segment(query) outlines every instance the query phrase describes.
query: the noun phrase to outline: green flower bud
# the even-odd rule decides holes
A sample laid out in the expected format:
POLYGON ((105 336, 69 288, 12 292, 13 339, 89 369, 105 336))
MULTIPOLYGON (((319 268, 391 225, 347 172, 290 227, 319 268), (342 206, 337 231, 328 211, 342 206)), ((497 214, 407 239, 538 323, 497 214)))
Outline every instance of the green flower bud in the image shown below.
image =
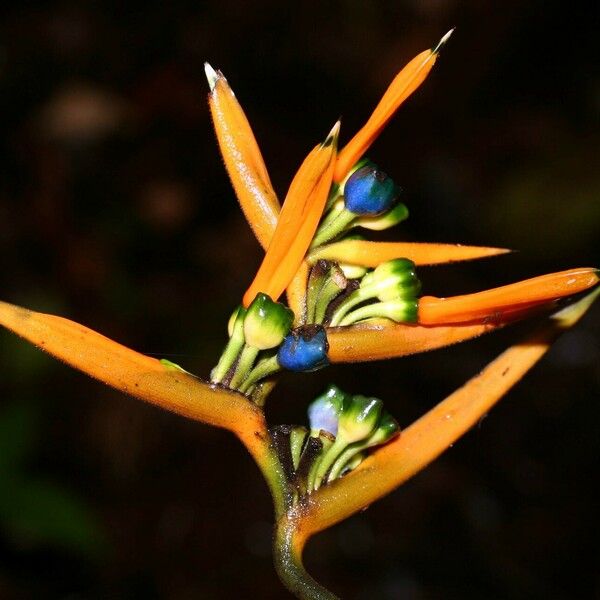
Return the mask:
POLYGON ((338 438, 346 444, 350 444, 363 440, 372 434, 376 428, 383 408, 383 402, 376 398, 357 395, 344 400, 342 413, 340 415, 338 425, 338 438))
POLYGON ((394 321, 398 323, 416 323, 418 319, 418 299, 408 299, 406 300, 396 300, 387 302, 383 302, 379 304, 378 316, 382 318, 386 318, 394 321))
POLYGON ((238 317, 240 318, 242 324, 245 317, 247 310, 240 304, 234 311, 230 317, 228 324, 228 333, 229 337, 232 337, 234 330, 238 317))
POLYGON ((376 429, 370 436, 363 440, 350 445, 341 453, 332 466, 327 479, 328 481, 332 481, 351 468, 355 468, 354 463, 355 457, 359 455, 364 458, 362 451, 375 446, 380 445, 388 441, 398 433, 400 429, 399 425, 389 413, 383 412, 376 429))
POLYGON ((324 482, 327 475, 337 459, 350 445, 368 438, 376 428, 382 411, 383 405, 382 400, 358 395, 345 398, 338 421, 338 428, 336 440, 323 455, 319 463, 314 477, 311 481, 313 484, 311 489, 317 489, 324 482))
POLYGON ((420 291, 421 285, 416 275, 414 262, 404 258, 390 260, 381 264, 374 270, 368 273, 363 277, 357 290, 346 297, 336 308, 331 318, 330 326, 345 326, 367 318, 374 318, 378 317, 389 318, 398 322, 416 322, 416 298, 420 291), (387 313, 393 314, 400 313, 399 317, 389 316, 380 312, 381 303, 393 303, 383 309, 387 313), (380 303, 365 305, 357 309, 353 310, 356 306, 373 299, 378 299, 380 303), (411 301, 405 305, 402 301, 411 301))
POLYGON ((334 435, 337 435, 338 425, 338 419, 341 412, 346 394, 334 385, 330 385, 325 393, 315 399, 308 407, 308 414, 311 432, 311 436, 318 436, 320 430, 327 431, 334 435))
POLYGON ((363 448, 364 449, 380 445, 385 443, 397 435, 400 431, 400 427, 398 423, 388 412, 384 412, 379 421, 377 428, 365 442, 363 448))
POLYGON ((420 291, 421 285, 416 275, 414 263, 407 259, 400 258, 391 260, 381 264, 373 271, 365 276, 361 282, 361 295, 364 297, 376 297, 382 302, 412 297, 416 297, 420 291))
POLYGON ((273 348, 279 345, 290 330, 294 316, 293 312, 283 304, 275 302, 267 295, 259 292, 248 308, 244 323, 244 334, 247 345, 260 350, 273 348))

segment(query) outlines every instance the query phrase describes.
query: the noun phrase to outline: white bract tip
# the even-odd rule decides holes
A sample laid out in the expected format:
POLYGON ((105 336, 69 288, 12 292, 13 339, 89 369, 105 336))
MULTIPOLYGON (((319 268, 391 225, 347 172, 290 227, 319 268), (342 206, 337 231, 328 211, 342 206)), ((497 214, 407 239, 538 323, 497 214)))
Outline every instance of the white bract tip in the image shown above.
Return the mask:
POLYGON ((205 72, 208 82, 211 93, 212 92, 219 78, 218 74, 207 61, 204 65, 205 72))
POLYGON ((440 40, 432 52, 434 53, 438 53, 441 49, 447 42, 453 33, 455 29, 456 28, 453 28, 447 32, 440 40))
POLYGON ((325 147, 329 145, 336 140, 339 134, 340 129, 341 125, 341 121, 339 120, 338 120, 333 127, 329 133, 324 143, 325 147))

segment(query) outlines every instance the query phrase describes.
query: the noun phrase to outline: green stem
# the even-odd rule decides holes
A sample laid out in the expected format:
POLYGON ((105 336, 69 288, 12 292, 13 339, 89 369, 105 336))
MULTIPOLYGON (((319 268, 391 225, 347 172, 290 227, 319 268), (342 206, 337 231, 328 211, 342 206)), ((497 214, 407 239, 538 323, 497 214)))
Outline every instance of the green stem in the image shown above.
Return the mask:
POLYGON ((341 325, 342 320, 351 309, 358 304, 359 304, 367 299, 366 295, 361 292, 360 288, 351 294, 339 304, 331 318, 330 326, 332 327, 341 325))
POLYGON ((322 456, 319 462, 314 479, 314 488, 315 490, 319 488, 324 477, 332 465, 347 445, 347 443, 343 440, 342 436, 338 434, 338 435, 333 443, 322 456))
POLYGON ((214 382, 221 382, 234 362, 237 358, 244 344, 243 328, 239 327, 234 330, 232 337, 229 340, 220 358, 218 363, 211 373, 211 380, 214 382))
POLYGON ((345 466, 354 456, 360 452, 364 448, 359 444, 354 446, 350 446, 340 454, 336 460, 331 468, 327 481, 330 482, 337 478, 345 466))
POLYGON ((276 452, 273 440, 266 427, 259 431, 252 429, 238 431, 237 436, 253 458, 266 482, 272 497, 276 522, 289 510, 293 502, 293 495, 283 467, 276 452))
POLYGON ((277 354, 259 361, 255 367, 250 372, 248 376, 239 387, 239 391, 245 394, 249 392, 252 387, 259 381, 281 370, 281 368, 277 360, 277 354))
POLYGON ((356 218, 355 214, 343 208, 342 210, 334 214, 333 218, 330 220, 326 218, 319 227, 311 244, 310 248, 313 249, 324 244, 333 239, 348 229, 350 225, 356 218))
POLYGON ((337 200, 341 197, 340 190, 340 185, 336 183, 333 183, 331 188, 327 202, 325 208, 324 213, 328 213, 337 200))
POLYGON ((275 530, 273 551, 276 570, 281 580, 288 590, 301 600, 339 600, 338 597, 315 581, 306 571, 302 562, 302 555, 303 543, 298 537, 295 515, 292 510, 278 522, 275 530))
POLYGON ((316 457, 309 471, 307 481, 308 483, 307 488, 309 493, 321 486, 321 479, 318 478, 319 469, 322 462, 325 458, 330 448, 335 444, 335 440, 333 436, 321 432, 318 436, 322 445, 320 455, 316 457))
POLYGON ((237 389, 242 382, 244 381, 253 365, 259 351, 258 349, 251 346, 245 345, 242 351, 234 374, 231 381, 230 386, 233 389, 237 389))
POLYGON ((280 461, 271 443, 269 450, 264 460, 258 465, 268 485, 273 501, 275 519, 279 519, 282 514, 288 509, 292 502, 292 497, 290 487, 280 461))
POLYGON ((379 303, 374 303, 362 307, 349 314, 344 318, 338 321, 338 326, 348 326, 364 319, 376 317, 382 317, 381 312, 381 307, 379 303))

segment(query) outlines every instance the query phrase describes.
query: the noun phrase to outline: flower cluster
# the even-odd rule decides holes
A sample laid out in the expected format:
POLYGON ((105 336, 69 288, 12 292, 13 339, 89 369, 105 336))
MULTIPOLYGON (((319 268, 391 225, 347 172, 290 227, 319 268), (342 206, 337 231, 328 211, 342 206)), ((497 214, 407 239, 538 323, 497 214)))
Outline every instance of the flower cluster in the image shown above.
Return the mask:
POLYGON ((383 403, 380 399, 358 395, 350 395, 341 391, 337 386, 331 384, 325 392, 311 403, 308 409, 309 429, 302 426, 279 426, 272 429, 272 434, 278 453, 286 467, 286 474, 294 491, 294 496, 296 501, 317 490, 323 485, 345 475, 358 467, 365 457, 368 450, 384 444, 399 434, 400 428, 395 419, 383 409, 383 403))
MULTIPOLYGON (((310 267, 305 283, 303 310, 297 317, 290 308, 259 291, 248 307, 240 305, 231 316, 228 327, 229 341, 217 365, 211 373, 211 380, 251 395, 259 382, 282 369, 300 372, 314 371, 327 365, 328 342, 325 327, 347 326, 367 319, 385 318, 397 323, 413 323, 417 322, 418 294, 422 286, 416 276, 414 263, 406 258, 397 258, 381 263, 374 269, 322 259, 310 267), (292 329, 295 320, 298 325, 292 329)), ((389 177, 368 161, 360 160, 344 181, 331 187, 325 212, 310 244, 310 249, 319 250, 327 241, 349 240, 347 231, 356 226, 374 229, 382 229, 394 225, 408 215, 407 207, 398 201, 398 188, 389 177)))
POLYGON ((0 302, 0 324, 72 366, 117 389, 187 417, 232 431, 251 454, 270 488, 275 511, 274 557, 277 571, 287 587, 301 598, 334 598, 303 569, 301 551, 309 537, 367 507, 426 466, 474 424, 539 360, 555 338, 580 318, 600 293, 598 270, 586 268, 558 272, 480 292, 445 298, 422 295, 416 268, 500 255, 504 249, 430 243, 374 242, 357 235, 354 229, 379 230, 397 225, 409 216, 399 187, 364 155, 399 106, 424 82, 451 31, 434 48, 420 53, 399 72, 361 130, 338 152, 339 124, 308 154, 292 180, 284 202, 280 205, 248 120, 223 74, 205 65, 210 88, 209 102, 219 146, 238 200, 266 256, 228 324, 228 342, 207 383, 172 363, 140 354, 72 321, 0 302), (333 363, 361 362, 402 356, 459 343, 540 312, 551 315, 529 339, 505 351, 479 374, 398 435, 399 425, 376 398, 348 394, 331 385, 308 409, 309 427, 285 425, 268 428, 263 405, 279 370, 311 371, 333 363), (557 302, 590 289, 597 289, 556 312, 557 302))
POLYGON ((402 189, 384 172, 364 155, 395 111, 426 79, 451 31, 434 48, 418 55, 397 75, 364 127, 338 152, 339 121, 324 140, 309 153, 293 179, 281 208, 248 122, 223 74, 205 65, 210 88, 209 102, 221 151, 239 201, 266 253, 255 277, 229 322, 229 341, 211 376, 212 382, 243 393, 261 403, 264 396, 262 384, 280 370, 312 371, 340 360, 370 360, 426 350, 473 337, 489 329, 529 315, 563 297, 570 296, 595 285, 598 278, 595 269, 580 269, 556 273, 482 292, 447 298, 420 296, 421 286, 415 267, 493 256, 507 251, 502 249, 432 244, 385 243, 365 240, 353 230, 380 230, 395 226, 407 218, 409 210, 401 200, 402 189), (383 349, 376 355, 360 349, 366 327, 380 337, 383 349), (287 291, 287 307, 279 299, 287 291))

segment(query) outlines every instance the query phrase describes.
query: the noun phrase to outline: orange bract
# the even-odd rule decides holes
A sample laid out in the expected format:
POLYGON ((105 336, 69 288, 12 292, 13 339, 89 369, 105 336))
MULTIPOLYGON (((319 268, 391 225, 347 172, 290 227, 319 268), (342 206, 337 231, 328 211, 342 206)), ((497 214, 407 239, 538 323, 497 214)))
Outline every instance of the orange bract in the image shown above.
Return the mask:
POLYGON ((267 247, 276 227, 279 210, 279 203, 271 183, 266 166, 248 120, 224 76, 220 72, 216 72, 206 63, 205 68, 210 87, 209 102, 215 130, 226 168, 243 211, 257 238, 263 247, 267 247))
POLYGON ((184 372, 170 369, 157 360, 134 351, 82 325, 61 317, 32 311, 0 301, 0 324, 69 365, 114 388, 181 415, 230 430, 240 436, 246 436, 248 427, 261 431, 265 429, 263 416, 259 409, 237 393, 212 386, 184 372))
POLYGON ((398 258, 407 258, 412 261, 418 266, 441 264, 478 259, 507 253, 511 250, 488 247, 466 246, 456 244, 398 242, 377 242, 362 240, 345 240, 320 247, 311 252, 308 258, 311 264, 322 258, 342 263, 374 268, 384 262, 398 258))
POLYGON ((395 440, 375 451, 354 471, 315 492, 305 512, 301 514, 297 524, 298 543, 302 545, 311 535, 335 524, 366 507, 390 492, 420 471, 449 447, 494 406, 537 362, 549 348, 556 337, 573 325, 582 317, 598 295, 599 289, 574 304, 551 316, 545 324, 533 334, 507 350, 487 366, 484 370, 406 429, 395 440))
POLYGON ((289 284, 300 266, 313 237, 324 209, 331 184, 339 126, 339 121, 331 131, 325 143, 317 146, 310 152, 298 171, 291 184, 280 214, 276 229, 263 261, 253 281, 243 298, 243 303, 246 308, 260 291, 268 295, 276 301, 289 284))
POLYGON ((398 324, 388 320, 371 320, 348 327, 328 328, 327 333, 329 345, 328 358, 333 363, 363 362, 395 358, 437 349, 471 339, 499 328, 507 323, 502 322, 456 326, 425 327, 416 325, 398 324))
POLYGON ((436 325, 467 322, 480 320, 525 308, 531 307, 576 294, 595 286, 599 282, 598 271, 592 268, 583 268, 548 274, 512 284, 477 293, 446 298, 437 298, 429 296, 420 298, 418 313, 419 323, 423 325, 436 325))
POLYGON ((424 81, 435 64, 440 49, 450 36, 453 31, 449 31, 434 49, 423 51, 408 63, 396 76, 386 91, 367 122, 340 152, 336 164, 334 174, 334 181, 338 182, 342 181, 352 167, 364 154, 383 129, 398 108, 424 81))
POLYGON ((306 295, 307 283, 310 270, 309 264, 304 260, 288 286, 286 292, 289 307, 294 312, 295 318, 294 323, 299 324, 303 319, 306 307, 306 295))

